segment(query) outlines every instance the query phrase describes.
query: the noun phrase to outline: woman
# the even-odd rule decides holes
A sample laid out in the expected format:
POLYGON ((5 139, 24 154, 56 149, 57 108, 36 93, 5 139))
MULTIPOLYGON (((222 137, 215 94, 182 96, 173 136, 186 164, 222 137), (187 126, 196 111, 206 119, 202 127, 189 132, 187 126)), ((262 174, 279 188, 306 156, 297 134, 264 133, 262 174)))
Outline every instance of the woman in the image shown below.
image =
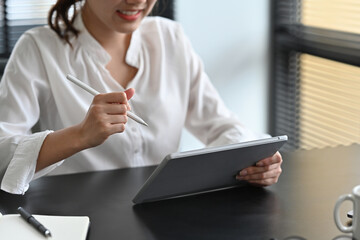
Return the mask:
MULTIPOLYGON (((20 38, 12 53, 0 84, 0 165, 1 189, 15 194, 24 194, 28 188, 30 181, 46 174, 60 174, 141 166, 157 164, 169 153, 177 151, 182 130, 184 126, 206 145, 220 145, 253 139, 257 137, 242 126, 224 105, 205 73, 200 60, 191 47, 180 26, 175 22, 157 17, 146 17, 156 4, 156 0, 86 0, 81 3, 81 11, 75 11, 74 18, 68 19, 68 12, 78 1, 58 0, 49 15, 49 27, 42 27, 31 29, 20 38), (94 97, 66 80, 66 74, 72 74, 103 94, 94 97), (150 127, 145 127, 127 118, 126 113, 130 108, 148 123, 150 127), (40 132, 32 134, 31 129, 38 121, 40 128, 40 132)), ((258 185, 265 186, 276 183, 281 172, 282 157, 277 153, 272 157, 262 160, 255 166, 242 170, 236 178, 258 185)))

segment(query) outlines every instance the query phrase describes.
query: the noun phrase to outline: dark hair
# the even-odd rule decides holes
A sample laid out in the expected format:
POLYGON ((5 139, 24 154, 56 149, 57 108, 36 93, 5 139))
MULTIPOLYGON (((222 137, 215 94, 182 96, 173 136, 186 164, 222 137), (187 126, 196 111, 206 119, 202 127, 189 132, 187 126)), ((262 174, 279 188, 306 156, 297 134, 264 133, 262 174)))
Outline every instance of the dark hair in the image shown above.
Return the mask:
MULTIPOLYGON (((48 17, 48 24, 52 30, 54 30, 60 38, 65 40, 71 46, 69 39, 72 35, 77 37, 80 31, 73 27, 73 23, 78 12, 77 8, 76 3, 84 0, 57 0, 54 6, 50 9, 48 17), (74 11, 72 16, 69 16, 69 11, 72 6, 74 11)), ((157 2, 152 12, 155 15, 159 15, 164 12, 164 11, 167 6, 169 1, 163 0, 157 2)), ((173 19, 173 12, 170 12, 170 16, 165 16, 173 19)), ((173 8, 172 4, 170 8, 173 8)))
POLYGON ((174 0, 157 0, 156 4, 150 14, 150 16, 160 16, 174 20, 175 16, 174 11, 174 0))
POLYGON ((74 20, 77 14, 78 10, 76 7, 76 3, 83 1, 81 0, 57 0, 56 4, 50 9, 48 17, 48 24, 50 28, 54 30, 60 38, 64 39, 67 43, 71 44, 69 40, 70 36, 73 35, 78 36, 79 32, 73 25, 74 20), (69 16, 69 11, 72 6, 74 11, 72 16, 69 16))

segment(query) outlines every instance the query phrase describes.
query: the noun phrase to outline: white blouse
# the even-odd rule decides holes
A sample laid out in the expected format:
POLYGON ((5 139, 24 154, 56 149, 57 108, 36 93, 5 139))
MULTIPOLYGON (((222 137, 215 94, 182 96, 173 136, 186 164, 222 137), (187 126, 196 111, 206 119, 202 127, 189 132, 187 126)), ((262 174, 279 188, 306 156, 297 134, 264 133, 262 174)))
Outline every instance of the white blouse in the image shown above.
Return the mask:
POLYGON ((75 21, 75 26, 80 32, 79 38, 71 38, 73 48, 62 40, 47 26, 35 28, 28 31, 19 39, 9 60, 0 84, 0 171, 1 189, 11 193, 24 194, 32 180, 40 176, 143 166, 158 164, 165 156, 178 150, 182 130, 184 126, 206 145, 220 145, 253 139, 255 135, 243 127, 232 113, 227 109, 205 73, 200 59, 194 52, 181 27, 175 22, 158 17, 147 17, 132 35, 130 46, 126 55, 126 62, 139 70, 129 86, 136 89, 135 95, 130 101, 132 111, 148 123, 148 128, 129 119, 124 132, 112 135, 102 145, 82 151, 60 162, 35 173, 36 161, 43 142, 49 133, 80 123, 84 118, 91 103, 93 96, 67 80, 66 75, 70 73, 100 92, 124 91, 123 87, 114 80, 106 68, 110 56, 86 29, 79 14, 75 21), (38 121, 41 131, 33 134, 31 129, 38 121))

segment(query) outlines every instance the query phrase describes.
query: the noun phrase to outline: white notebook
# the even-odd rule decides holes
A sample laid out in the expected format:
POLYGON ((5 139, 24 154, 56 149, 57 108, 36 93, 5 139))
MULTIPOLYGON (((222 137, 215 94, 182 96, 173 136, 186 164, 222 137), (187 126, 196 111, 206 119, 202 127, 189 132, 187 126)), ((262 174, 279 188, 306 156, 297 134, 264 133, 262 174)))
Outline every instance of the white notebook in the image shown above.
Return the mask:
POLYGON ((90 221, 88 216, 60 216, 38 215, 32 215, 50 231, 52 236, 51 238, 47 238, 39 232, 22 218, 19 214, 0 215, 0 239, 13 240, 42 240, 46 239, 53 240, 86 240, 87 233, 89 228, 90 221))

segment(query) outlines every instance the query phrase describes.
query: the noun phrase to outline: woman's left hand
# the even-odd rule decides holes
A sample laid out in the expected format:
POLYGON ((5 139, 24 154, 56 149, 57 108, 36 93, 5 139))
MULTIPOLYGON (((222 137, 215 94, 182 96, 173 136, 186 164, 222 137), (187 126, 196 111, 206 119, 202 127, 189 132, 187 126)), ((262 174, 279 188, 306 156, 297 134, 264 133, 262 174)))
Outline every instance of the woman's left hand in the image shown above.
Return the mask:
POLYGON ((236 179, 240 180, 244 180, 254 185, 261 186, 269 186, 277 182, 282 171, 281 167, 282 161, 282 157, 280 153, 276 152, 273 156, 263 159, 256 163, 256 166, 252 166, 244 169, 240 171, 236 178, 236 179))

